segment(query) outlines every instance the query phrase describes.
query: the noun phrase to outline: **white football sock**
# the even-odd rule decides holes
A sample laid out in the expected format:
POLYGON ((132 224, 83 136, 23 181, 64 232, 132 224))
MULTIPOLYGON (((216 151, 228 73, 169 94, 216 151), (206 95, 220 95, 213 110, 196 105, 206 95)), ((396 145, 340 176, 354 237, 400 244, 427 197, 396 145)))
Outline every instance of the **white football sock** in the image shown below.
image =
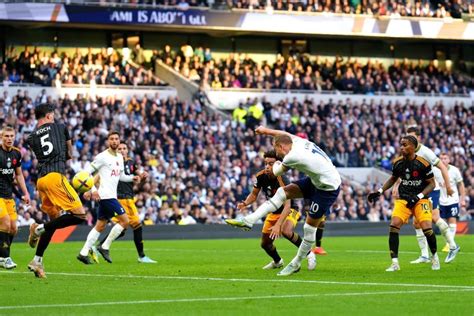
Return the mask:
POLYGON ((297 265, 301 264, 301 261, 306 258, 308 253, 311 249, 312 246, 315 242, 315 236, 317 228, 305 223, 304 226, 304 237, 301 244, 298 249, 297 254, 290 263, 294 264, 298 264, 297 265))
POLYGON ((102 245, 102 248, 107 250, 110 249, 111 243, 121 234, 124 229, 120 224, 115 224, 108 236, 102 245))
POLYGON ((453 237, 454 238, 456 234, 457 228, 457 224, 455 223, 451 223, 450 225, 449 223, 449 228, 451 233, 453 237))
POLYGON ((253 225, 261 218, 268 214, 273 212, 280 208, 285 202, 287 200, 286 195, 284 189, 280 187, 276 192, 274 196, 269 200, 268 200, 259 207, 258 207, 256 211, 244 217, 244 221, 249 224, 253 225))
POLYGON ((87 256, 91 248, 95 243, 98 239, 100 235, 100 231, 99 233, 94 227, 89 233, 87 237, 87 239, 83 247, 80 252, 80 255, 85 256, 87 256))
POLYGON ((41 224, 37 226, 35 230, 35 233, 39 236, 43 234, 45 230, 44 228, 44 224, 41 224))
POLYGON ((425 236, 422 229, 415 229, 416 233, 416 235, 421 252, 421 256, 427 258, 429 258, 430 257, 428 251, 428 244, 425 236))
POLYGON ((440 217, 436 223, 442 234, 448 243, 451 250, 457 247, 455 241, 454 243, 454 238, 449 229, 449 227, 447 223, 442 219, 440 217))
POLYGON ((34 259, 34 262, 38 263, 42 263, 42 256, 36 256, 35 254, 33 261, 34 259))
POLYGON ((399 263, 398 258, 392 258, 392 263, 394 263, 398 264, 399 263))

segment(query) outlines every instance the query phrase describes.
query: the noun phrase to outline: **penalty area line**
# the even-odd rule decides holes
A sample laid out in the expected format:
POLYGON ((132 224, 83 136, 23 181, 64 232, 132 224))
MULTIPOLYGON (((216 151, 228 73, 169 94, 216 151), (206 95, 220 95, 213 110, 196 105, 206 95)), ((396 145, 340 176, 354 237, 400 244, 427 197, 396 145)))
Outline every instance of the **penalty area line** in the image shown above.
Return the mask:
POLYGON ((366 292, 327 293, 315 294, 309 294, 275 295, 257 296, 235 297, 214 297, 194 298, 172 299, 141 300, 133 301, 98 302, 63 304, 44 304, 15 306, 0 306, 0 310, 30 309, 45 308, 72 307, 89 307, 96 306, 119 305, 157 304, 168 303, 181 303, 204 302, 212 302, 252 300, 281 299, 307 298, 334 297, 349 297, 353 296, 357 297, 364 296, 391 295, 428 293, 441 292, 443 293, 448 292, 473 291, 474 289, 454 290, 439 289, 441 290, 423 290, 401 291, 366 292))

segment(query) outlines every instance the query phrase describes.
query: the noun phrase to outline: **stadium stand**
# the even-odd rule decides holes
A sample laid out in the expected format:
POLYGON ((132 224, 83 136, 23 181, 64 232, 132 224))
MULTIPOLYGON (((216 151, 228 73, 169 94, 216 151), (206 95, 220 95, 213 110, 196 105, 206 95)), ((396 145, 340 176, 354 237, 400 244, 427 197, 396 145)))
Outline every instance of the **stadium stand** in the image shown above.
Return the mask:
POLYGON ((7 53, 6 60, 2 65, 0 80, 7 84, 35 83, 39 85, 60 87, 64 84, 128 85, 147 85, 162 86, 166 84, 157 77, 153 75, 152 71, 141 67, 135 68, 125 61, 129 59, 140 65, 144 63, 143 50, 138 43, 128 56, 124 56, 118 50, 110 49, 83 49, 43 50, 37 47, 31 49, 27 46, 21 51, 17 51, 11 46, 7 53))
MULTIPOLYGON (((453 164, 462 168, 467 191, 472 193, 474 177, 472 131, 473 109, 461 104, 447 110, 441 103, 433 108, 426 106, 416 107, 411 104, 377 104, 371 101, 365 104, 354 104, 349 98, 342 104, 282 101, 277 104, 270 104, 264 100, 250 100, 241 106, 243 117, 233 119, 205 111, 199 102, 189 103, 173 97, 162 99, 157 96, 137 97, 127 101, 113 97, 90 99, 82 97, 53 99, 43 94, 32 96, 21 90, 15 95, 4 94, 0 101, 0 124, 18 125, 18 144, 24 156, 24 172, 28 187, 33 197, 36 174, 36 162, 24 145, 24 140, 33 127, 32 109, 38 103, 48 101, 56 105, 60 116, 75 135, 75 151, 69 176, 81 169, 99 152, 104 149, 107 130, 118 129, 134 152, 134 159, 153 176, 140 189, 136 202, 144 225, 178 223, 184 218, 190 223, 223 223, 224 219, 234 216, 235 204, 246 196, 253 183, 252 175, 264 166, 257 156, 270 147, 270 139, 254 135, 253 128, 262 121, 301 136, 311 138, 327 152, 336 165, 360 167, 374 166, 387 169, 391 167, 391 160, 398 149, 398 140, 407 124, 421 122, 425 142, 438 153, 447 151, 453 156, 453 164)), ((367 205, 365 194, 380 184, 369 178, 363 187, 356 187, 346 180, 330 219, 338 221, 353 220, 381 221, 390 218, 390 197, 389 193, 374 206, 367 205)), ((33 218, 40 223, 44 219, 35 202, 29 207, 19 206, 19 221, 26 226, 33 218)), ((461 218, 468 219, 472 215, 464 209, 461 218)), ((93 213, 89 213, 89 225, 93 222, 93 213)), ((472 213, 472 194, 470 194, 470 209, 472 213)), ((295 172, 291 178, 296 179, 300 176, 295 172)), ((89 209, 93 206, 87 203, 89 209)))
MULTIPOLYGON (((264 61, 260 63, 254 60, 247 54, 232 53, 217 60, 212 58, 211 49, 199 47, 193 50, 189 45, 185 45, 179 52, 170 51, 170 47, 165 45, 164 52, 155 57, 161 58, 169 66, 191 80, 203 83, 206 87, 215 89, 224 88, 242 88, 274 90, 294 90, 343 91, 358 94, 395 93, 402 93, 407 96, 422 93, 448 95, 453 94, 468 95, 474 86, 472 78, 467 76, 461 71, 454 71, 449 67, 440 67, 435 60, 428 61, 393 60, 393 64, 385 65, 379 61, 369 59, 364 63, 357 59, 338 56, 331 59, 294 52, 286 58, 278 54, 274 63, 264 61)), ((467 72, 466 64, 461 63, 458 68, 467 72)))
POLYGON ((4 84, 15 83, 32 83, 48 86, 59 86, 66 84, 127 85, 160 86, 167 85, 155 75, 153 71, 156 60, 160 60, 190 80, 202 83, 205 88, 242 88, 276 90, 339 91, 357 94, 398 93, 409 96, 418 94, 461 95, 469 95, 474 88, 474 80, 468 75, 469 69, 462 61, 458 66, 459 71, 454 71, 451 65, 439 66, 437 60, 425 61, 401 60, 395 59, 391 65, 385 65, 380 61, 368 59, 364 64, 359 59, 337 56, 331 59, 294 52, 288 58, 278 55, 273 64, 267 61, 257 62, 247 54, 232 53, 219 59, 214 59, 210 48, 197 47, 193 49, 190 45, 183 45, 177 53, 168 44, 160 51, 154 50, 149 60, 145 56, 144 51, 138 43, 128 56, 121 55, 118 50, 106 49, 97 50, 76 48, 73 52, 56 50, 46 51, 36 47, 30 51, 30 47, 25 47, 21 52, 11 47, 5 63, 2 64, 0 79, 4 84), (132 61, 137 67, 131 66, 128 60, 132 61))

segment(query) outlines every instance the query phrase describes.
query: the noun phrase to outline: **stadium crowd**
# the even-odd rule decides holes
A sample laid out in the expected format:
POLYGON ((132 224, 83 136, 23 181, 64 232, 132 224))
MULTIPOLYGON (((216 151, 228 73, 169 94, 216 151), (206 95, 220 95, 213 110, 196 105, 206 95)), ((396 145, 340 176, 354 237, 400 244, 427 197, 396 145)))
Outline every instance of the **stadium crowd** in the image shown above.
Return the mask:
POLYGON ((212 55, 211 49, 198 46, 194 48, 186 44, 176 53, 168 44, 160 51, 154 50, 149 61, 145 56, 144 50, 138 43, 132 51, 125 50, 127 56, 114 49, 104 49, 94 53, 90 47, 84 55, 77 47, 74 53, 52 51, 48 52, 26 46, 20 54, 11 47, 0 71, 0 79, 4 84, 15 83, 33 83, 45 86, 60 86, 64 84, 152 85, 167 85, 154 74, 155 63, 159 59, 189 79, 201 83, 206 88, 246 88, 296 90, 337 91, 369 95, 380 93, 402 93, 408 96, 420 93, 446 95, 458 94, 467 95, 474 92, 474 80, 466 64, 461 60, 457 66, 458 72, 439 66, 437 61, 423 61, 395 60, 388 68, 381 62, 368 59, 364 64, 357 59, 337 56, 332 61, 327 58, 315 57, 293 51, 288 57, 278 56, 273 64, 264 61, 259 63, 246 54, 232 53, 223 58, 216 60, 212 55), (129 61, 138 67, 131 66, 129 61))
MULTIPOLYGON (((230 8, 254 10, 264 10, 268 12, 277 11, 302 12, 330 13, 347 14, 362 14, 378 16, 386 16, 399 17, 403 16, 414 17, 426 17, 443 18, 447 17, 460 18, 467 13, 472 14, 474 9, 471 0, 363 0, 305 0, 301 1, 293 0, 228 0, 223 2, 230 8)), ((207 7, 219 1, 212 0, 117 0, 112 2, 124 3, 152 5, 175 6, 184 10, 194 7, 207 7)))
POLYGON ((60 87, 64 84, 85 84, 108 85, 160 85, 167 85, 153 74, 152 70, 141 67, 132 67, 127 61, 129 59, 139 65, 144 64, 144 52, 138 43, 133 50, 125 50, 126 54, 121 54, 118 50, 102 48, 97 54, 90 47, 85 54, 81 49, 76 48, 74 53, 41 50, 37 46, 32 49, 27 46, 19 53, 11 46, 7 52, 6 60, 2 65, 0 72, 0 80, 5 84, 33 83, 44 86, 53 86, 60 87))
MULTIPOLYGON (((461 168, 469 198, 468 208, 461 211, 461 219, 470 219, 470 212, 474 212, 473 119, 473 109, 460 104, 449 110, 441 104, 431 109, 425 104, 418 107, 408 101, 404 104, 377 104, 369 100, 360 104, 354 103, 349 99, 338 104, 328 102, 285 100, 273 105, 263 100, 250 100, 234 111, 232 118, 206 112, 199 102, 187 103, 175 98, 161 99, 159 95, 135 97, 128 101, 112 97, 89 99, 79 95, 73 100, 68 96, 55 100, 43 93, 37 96, 30 96, 27 91, 20 91, 15 95, 3 94, 0 99, 0 125, 8 124, 18 127, 16 146, 20 148, 23 155, 23 170, 29 191, 34 201, 29 207, 19 203, 19 223, 25 226, 33 220, 40 222, 44 219, 37 205, 38 198, 33 185, 37 177, 36 161, 25 147, 25 138, 34 129, 33 107, 42 102, 49 102, 57 106, 57 117, 67 125, 73 136, 75 149, 68 176, 84 168, 106 145, 105 139, 109 130, 118 130, 129 147, 133 157, 141 167, 151 174, 150 180, 137 187, 136 203, 144 225, 165 224, 223 223, 224 219, 235 216, 236 202, 243 200, 252 188, 254 174, 264 167, 261 157, 263 151, 271 148, 271 139, 255 135, 253 130, 257 124, 264 123, 313 140, 326 151, 338 167, 378 167, 390 169, 392 161, 398 151, 398 141, 406 125, 416 123, 421 125, 425 143, 437 152, 450 152, 453 164, 461 168)), ((380 221, 390 218, 391 203, 389 192, 374 206, 369 206, 365 195, 380 184, 380 179, 369 179, 360 187, 345 178, 340 196, 329 219, 335 221, 358 220, 380 221)), ((93 223, 94 205, 87 201, 89 225, 93 223)), ((298 172, 292 172, 291 179, 299 178, 298 172)), ((305 206, 299 205, 301 211, 305 206)))
POLYGON ((207 87, 215 88, 286 89, 298 90, 339 91, 370 95, 378 93, 402 93, 408 96, 420 93, 448 95, 453 94, 459 94, 468 95, 474 88, 473 78, 466 75, 468 68, 462 60, 459 64, 459 73, 445 67, 440 67, 435 60, 427 62, 422 61, 396 60, 387 67, 381 62, 368 59, 365 63, 353 58, 343 58, 337 55, 332 62, 327 58, 316 57, 305 54, 301 54, 294 49, 287 58, 279 54, 273 64, 266 61, 259 63, 252 59, 248 54, 230 53, 227 57, 215 60, 209 48, 196 47, 194 51, 190 45, 183 45, 178 52, 173 52, 168 45, 158 55, 165 63, 191 80, 201 82, 207 87))

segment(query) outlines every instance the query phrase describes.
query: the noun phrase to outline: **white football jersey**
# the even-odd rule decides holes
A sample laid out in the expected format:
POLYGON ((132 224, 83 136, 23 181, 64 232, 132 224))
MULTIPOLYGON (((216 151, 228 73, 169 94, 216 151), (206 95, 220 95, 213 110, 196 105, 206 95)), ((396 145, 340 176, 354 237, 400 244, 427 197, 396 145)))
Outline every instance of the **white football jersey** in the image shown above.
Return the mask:
POLYGON ((87 169, 88 172, 92 174, 97 173, 100 177, 100 184, 98 189, 98 193, 101 199, 117 199, 117 188, 119 181, 129 182, 133 182, 133 175, 125 175, 124 170, 123 156, 119 153, 115 155, 106 150, 96 156, 94 160, 87 169))
POLYGON ((448 164, 448 172, 450 183, 450 185, 454 192, 453 195, 449 196, 448 197, 446 187, 443 179, 440 183, 441 188, 440 195, 440 204, 446 206, 459 203, 459 197, 458 184, 463 181, 463 179, 460 170, 456 167, 448 164))
MULTIPOLYGON (((438 165, 440 161, 440 160, 432 150, 422 144, 420 144, 416 150, 416 155, 417 155, 423 158, 428 161, 431 165, 433 170, 437 169, 439 169, 434 167, 438 165)), ((434 190, 440 190, 439 181, 439 175, 438 178, 435 172, 434 176, 435 178, 435 186, 434 190)))
POLYGON ((330 191, 335 190, 341 185, 341 178, 337 170, 326 153, 315 144, 305 139, 293 135, 292 140, 293 142, 291 151, 283 158, 283 164, 288 167, 295 169, 303 173, 309 177, 313 185, 318 189, 325 191, 330 191))

